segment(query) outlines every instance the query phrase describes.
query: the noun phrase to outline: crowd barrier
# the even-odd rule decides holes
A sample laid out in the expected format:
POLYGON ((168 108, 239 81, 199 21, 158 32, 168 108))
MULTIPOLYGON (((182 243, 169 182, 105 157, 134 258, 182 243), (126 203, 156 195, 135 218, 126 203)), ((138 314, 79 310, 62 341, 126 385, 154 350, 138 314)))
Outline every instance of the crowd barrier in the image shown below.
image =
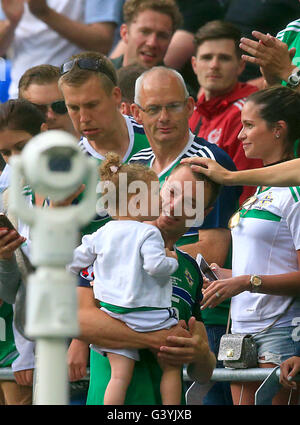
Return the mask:
MULTIPOLYGON (((191 384, 188 389, 186 395, 187 404, 192 405, 202 405, 202 400, 214 383, 218 381, 239 382, 259 381, 261 384, 256 393, 255 398, 255 405, 272 405, 272 399, 282 386, 279 382, 280 370, 280 366, 273 368, 260 368, 238 369, 216 368, 213 372, 211 379, 208 383, 203 385, 196 383, 191 384)), ((11 368, 0 368, 0 380, 14 380, 14 376, 11 368)), ((184 380, 187 384, 190 380, 185 369, 184 372, 184 380)), ((79 382, 85 382, 89 380, 89 374, 79 382)), ((75 390, 79 383, 71 383, 71 387, 75 390)), ((296 381, 300 381, 300 373, 295 378, 296 381)))

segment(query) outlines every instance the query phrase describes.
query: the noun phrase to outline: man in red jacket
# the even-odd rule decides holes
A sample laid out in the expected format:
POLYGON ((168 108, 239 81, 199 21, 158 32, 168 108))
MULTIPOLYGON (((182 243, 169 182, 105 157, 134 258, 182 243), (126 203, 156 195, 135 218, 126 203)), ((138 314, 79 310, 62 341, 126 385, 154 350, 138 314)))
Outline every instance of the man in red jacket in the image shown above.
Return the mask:
MULTIPOLYGON (((245 64, 241 58, 241 52, 239 48, 240 38, 240 31, 229 22, 219 21, 211 21, 200 28, 195 35, 196 53, 192 58, 192 65, 200 86, 199 97, 193 114, 189 122, 190 128, 196 135, 216 144, 228 153, 239 170, 261 167, 261 160, 246 159, 242 145, 237 136, 242 128, 241 119, 241 111, 246 97, 258 89, 254 86, 239 82, 238 79, 244 68, 245 64)), ((245 186, 240 199, 240 204, 254 193, 255 187, 245 186)))

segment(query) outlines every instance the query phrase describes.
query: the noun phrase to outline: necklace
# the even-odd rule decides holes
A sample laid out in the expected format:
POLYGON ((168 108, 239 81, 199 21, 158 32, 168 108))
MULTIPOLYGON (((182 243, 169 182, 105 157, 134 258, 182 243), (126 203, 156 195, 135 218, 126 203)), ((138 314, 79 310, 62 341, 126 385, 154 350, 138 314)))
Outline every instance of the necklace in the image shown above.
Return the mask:
POLYGON ((264 165, 264 167, 267 167, 271 166, 284 162, 288 161, 290 159, 284 159, 280 160, 270 164, 264 165))
POLYGON ((244 202, 241 206, 232 216, 229 221, 228 226, 231 230, 232 229, 238 225, 242 216, 244 216, 246 213, 255 202, 257 201, 258 197, 254 195, 253 195, 244 202), (242 212, 243 208, 244 210, 246 207, 246 210, 243 214, 242 212))

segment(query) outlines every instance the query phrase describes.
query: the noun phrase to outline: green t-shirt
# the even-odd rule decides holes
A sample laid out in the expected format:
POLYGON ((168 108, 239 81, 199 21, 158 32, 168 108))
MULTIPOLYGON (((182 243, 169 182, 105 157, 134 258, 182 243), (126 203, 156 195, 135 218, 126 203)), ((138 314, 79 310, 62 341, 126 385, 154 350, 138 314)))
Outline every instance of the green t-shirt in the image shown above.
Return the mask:
POLYGON ((18 352, 16 348, 14 338, 12 326, 13 320, 13 309, 11 305, 4 302, 0 307, 0 368, 9 367, 18 356, 18 352))
MULTIPOLYGON (((198 266, 194 259, 181 251, 177 250, 179 267, 172 276, 173 291, 172 304, 179 314, 179 318, 188 321, 192 314, 197 320, 201 321, 200 301, 202 296, 201 290, 202 286, 202 280, 198 266)), ((139 350, 140 356, 140 361, 136 362, 132 379, 126 394, 125 404, 130 405, 150 405, 161 404, 160 389, 161 370, 153 354, 148 350, 139 350)), ((90 363, 90 381, 87 402, 88 405, 102 405, 105 391, 110 378, 110 365, 108 359, 95 351, 91 350, 90 363)), ((182 404, 184 404, 184 394, 182 394, 182 404)))

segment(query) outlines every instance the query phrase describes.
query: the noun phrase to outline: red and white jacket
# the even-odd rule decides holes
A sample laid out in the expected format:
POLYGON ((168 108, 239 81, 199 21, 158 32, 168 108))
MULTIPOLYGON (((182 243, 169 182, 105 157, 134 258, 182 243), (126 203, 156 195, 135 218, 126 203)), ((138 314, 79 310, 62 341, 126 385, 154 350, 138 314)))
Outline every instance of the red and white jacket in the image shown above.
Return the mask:
MULTIPOLYGON (((238 170, 251 169, 261 167, 263 165, 261 160, 246 158, 242 144, 238 139, 238 135, 242 128, 241 119, 241 111, 245 101, 246 97, 258 90, 255 86, 245 83, 238 82, 231 92, 221 96, 215 97, 206 102, 204 94, 200 95, 195 107, 194 113, 190 119, 189 124, 192 132, 212 143, 216 144, 225 151, 233 160, 238 170)), ((240 199, 240 204, 254 193, 256 187, 244 186, 240 199)))

